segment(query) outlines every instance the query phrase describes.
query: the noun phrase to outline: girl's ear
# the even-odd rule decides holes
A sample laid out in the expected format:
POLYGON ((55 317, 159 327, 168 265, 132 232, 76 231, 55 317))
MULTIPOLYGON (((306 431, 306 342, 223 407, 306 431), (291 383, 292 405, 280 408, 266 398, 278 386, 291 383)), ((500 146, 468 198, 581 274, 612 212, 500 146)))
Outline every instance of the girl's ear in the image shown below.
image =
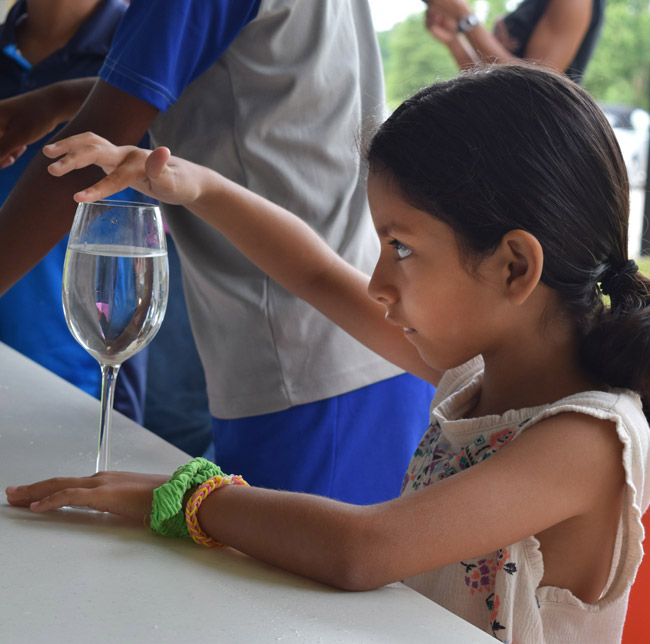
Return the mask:
POLYGON ((535 236, 523 230, 511 230, 503 237, 497 250, 500 260, 502 283, 506 297, 515 305, 523 303, 533 291, 539 282, 541 277, 544 255, 541 245, 535 236))

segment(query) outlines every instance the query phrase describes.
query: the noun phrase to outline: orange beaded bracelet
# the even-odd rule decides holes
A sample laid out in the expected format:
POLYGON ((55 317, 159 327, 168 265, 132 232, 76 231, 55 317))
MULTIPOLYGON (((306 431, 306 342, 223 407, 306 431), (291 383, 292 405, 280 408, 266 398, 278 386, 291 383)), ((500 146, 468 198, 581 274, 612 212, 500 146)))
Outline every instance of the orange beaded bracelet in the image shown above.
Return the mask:
POLYGON ((198 487, 187 503, 185 511, 185 518, 188 531, 192 539, 198 544, 210 548, 224 547, 225 545, 206 534, 199 526, 197 516, 198 509, 207 496, 216 489, 225 485, 239 485, 250 486, 240 475, 222 476, 218 475, 208 479, 198 487))

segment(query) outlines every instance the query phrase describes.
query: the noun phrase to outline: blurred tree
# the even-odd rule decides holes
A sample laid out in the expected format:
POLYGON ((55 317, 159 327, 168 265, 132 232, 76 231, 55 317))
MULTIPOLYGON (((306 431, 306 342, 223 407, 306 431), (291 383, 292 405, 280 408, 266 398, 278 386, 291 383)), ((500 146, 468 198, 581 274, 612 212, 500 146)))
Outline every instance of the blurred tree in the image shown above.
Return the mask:
POLYGON ((380 34, 380 46, 383 52, 387 99, 389 107, 393 109, 407 97, 419 89, 436 81, 449 78, 456 74, 457 68, 446 47, 432 38, 424 29, 422 15, 416 14, 394 26, 392 30, 380 34))
POLYGON ((623 103, 650 109, 650 6, 647 0, 608 0, 606 10, 604 26, 598 46, 586 73, 584 85, 595 97, 604 102, 623 103))

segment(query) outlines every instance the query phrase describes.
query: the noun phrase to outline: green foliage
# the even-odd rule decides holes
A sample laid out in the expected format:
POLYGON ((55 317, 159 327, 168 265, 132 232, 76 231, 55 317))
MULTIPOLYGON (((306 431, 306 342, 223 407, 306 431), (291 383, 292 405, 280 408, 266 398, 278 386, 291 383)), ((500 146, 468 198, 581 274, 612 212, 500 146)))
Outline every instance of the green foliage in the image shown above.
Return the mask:
MULTIPOLYGON (((650 0, 607 0, 605 20, 600 40, 586 73, 584 86, 600 101, 635 105, 650 109, 650 0)), ((395 107, 406 97, 437 80, 443 80, 454 76, 458 71, 455 63, 445 46, 433 39, 424 28, 423 14, 416 14, 387 31, 378 34, 384 65, 388 103, 391 108, 395 107)), ((496 17, 507 13, 507 5, 512 6, 512 0, 489 0, 489 13, 486 25, 489 29, 496 17)))
MULTIPOLYGON (((394 26, 392 30, 378 33, 378 37, 384 66, 388 104, 393 109, 405 99, 419 89, 439 80, 445 80, 452 77, 458 73, 458 67, 446 47, 434 39, 424 28, 424 12, 412 15, 394 26)), ((488 0, 489 12, 485 25, 490 29, 496 17, 506 14, 508 0, 488 0)))
POLYGON ((609 0, 606 8, 605 23, 596 51, 585 76, 584 86, 598 99, 605 102, 622 103, 650 108, 650 13, 647 0, 609 0))
POLYGON ((415 14, 397 25, 391 30, 380 34, 380 46, 383 52, 387 99, 390 107, 394 108, 415 91, 436 81, 449 78, 457 73, 457 67, 446 47, 432 38, 424 28, 422 16, 415 14))

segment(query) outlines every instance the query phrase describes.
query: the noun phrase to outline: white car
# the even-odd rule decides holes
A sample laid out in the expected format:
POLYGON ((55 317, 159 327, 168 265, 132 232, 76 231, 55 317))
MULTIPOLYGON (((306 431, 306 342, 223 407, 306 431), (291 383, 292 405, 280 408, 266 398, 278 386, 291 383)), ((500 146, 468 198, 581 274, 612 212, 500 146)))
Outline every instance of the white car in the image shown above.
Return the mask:
POLYGON ((648 166, 648 154, 650 123, 650 113, 642 109, 622 105, 600 104, 615 133, 625 161, 628 173, 630 187, 643 189, 646 185, 648 166))

